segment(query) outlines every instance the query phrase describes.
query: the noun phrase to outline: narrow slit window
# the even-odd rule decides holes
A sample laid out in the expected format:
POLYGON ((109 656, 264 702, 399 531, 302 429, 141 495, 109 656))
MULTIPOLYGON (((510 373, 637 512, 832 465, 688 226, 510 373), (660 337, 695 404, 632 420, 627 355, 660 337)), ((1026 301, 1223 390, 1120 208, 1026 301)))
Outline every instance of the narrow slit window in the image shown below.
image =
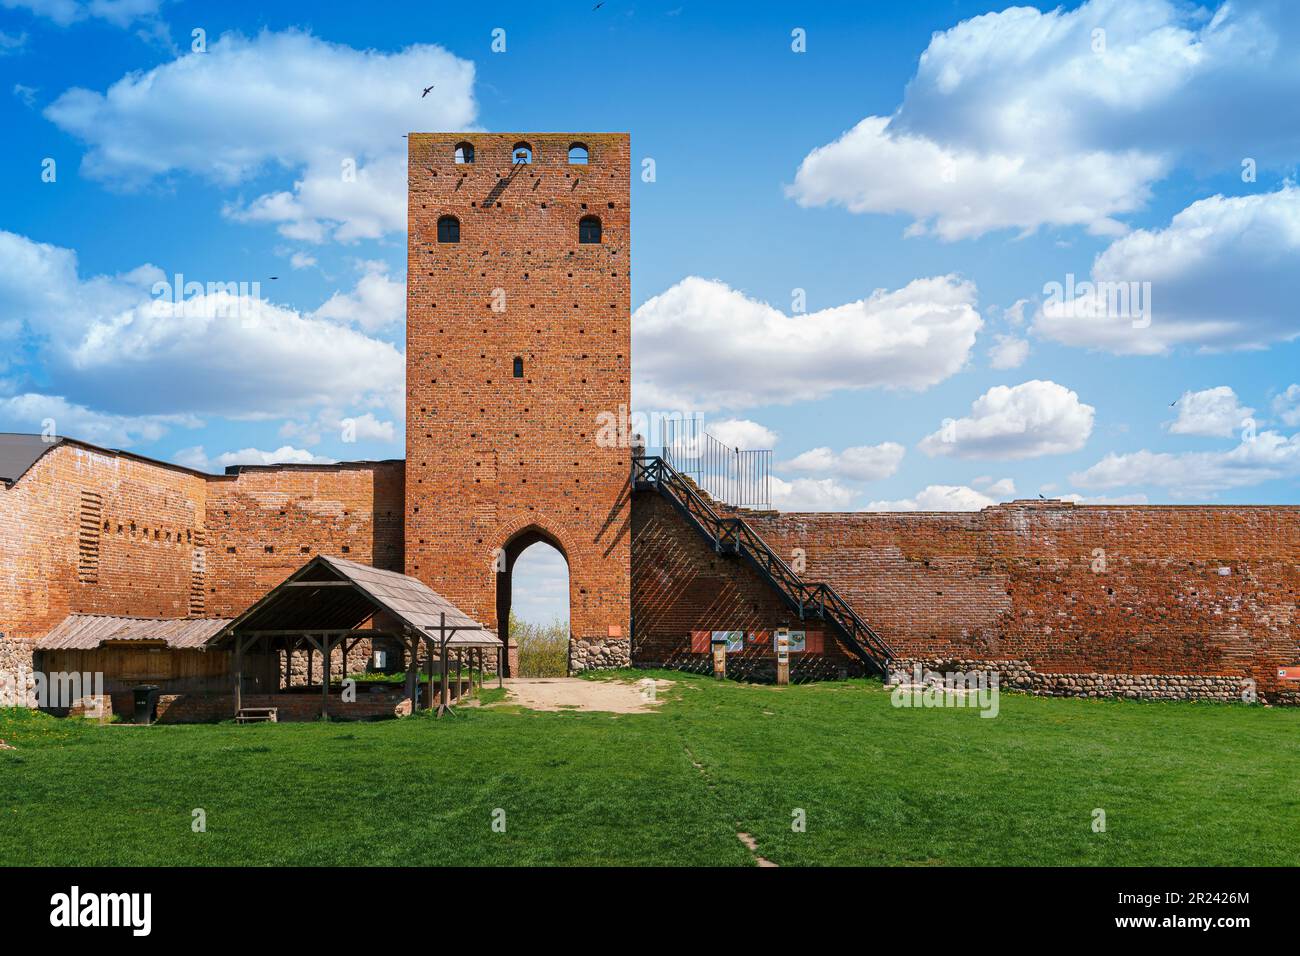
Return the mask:
POLYGON ((460 222, 455 216, 441 216, 437 224, 437 238, 439 243, 460 243, 460 222))
POLYGON ((602 229, 600 219, 594 215, 581 218, 579 226, 579 242, 583 244, 599 244, 602 240, 602 229))
POLYGON ((524 363, 522 357, 515 357, 513 360, 513 377, 518 378, 524 378, 524 363))

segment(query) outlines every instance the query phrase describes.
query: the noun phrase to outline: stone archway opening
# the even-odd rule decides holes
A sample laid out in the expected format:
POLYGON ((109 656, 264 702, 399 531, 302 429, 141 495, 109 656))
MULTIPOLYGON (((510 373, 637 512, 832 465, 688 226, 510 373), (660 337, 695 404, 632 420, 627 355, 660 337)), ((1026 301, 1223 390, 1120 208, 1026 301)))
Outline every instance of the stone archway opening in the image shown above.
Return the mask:
POLYGON ((497 635, 512 648, 506 659, 505 674, 510 677, 554 677, 568 675, 571 634, 570 573, 567 556, 560 543, 540 528, 530 527, 514 535, 498 553, 496 581, 497 635))

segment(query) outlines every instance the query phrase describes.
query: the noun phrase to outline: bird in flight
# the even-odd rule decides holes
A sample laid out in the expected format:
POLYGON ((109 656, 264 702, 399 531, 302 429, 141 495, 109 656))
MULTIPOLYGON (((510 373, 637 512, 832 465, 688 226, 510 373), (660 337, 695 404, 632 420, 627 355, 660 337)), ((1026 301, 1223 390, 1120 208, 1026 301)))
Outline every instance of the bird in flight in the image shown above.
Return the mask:
POLYGON ((604 6, 605 0, 601 0, 601 2, 596 3, 594 7, 593 6, 593 11, 597 10, 604 6))
POLYGON ((435 85, 431 85, 424 88, 423 87, 422 98, 427 97, 430 91, 435 88, 435 85))
POLYGON ((1046 500, 1044 495, 1040 493, 1039 492, 1038 497, 1041 499, 1046 500))

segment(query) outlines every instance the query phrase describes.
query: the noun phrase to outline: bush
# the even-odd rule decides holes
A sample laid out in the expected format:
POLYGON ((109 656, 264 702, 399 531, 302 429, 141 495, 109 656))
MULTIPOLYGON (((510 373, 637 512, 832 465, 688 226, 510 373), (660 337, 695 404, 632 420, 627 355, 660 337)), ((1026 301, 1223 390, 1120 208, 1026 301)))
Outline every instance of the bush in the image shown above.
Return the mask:
POLYGON ((569 636, 568 622, 558 619, 544 625, 523 621, 511 613, 508 635, 518 643, 520 677, 566 677, 568 670, 569 636))

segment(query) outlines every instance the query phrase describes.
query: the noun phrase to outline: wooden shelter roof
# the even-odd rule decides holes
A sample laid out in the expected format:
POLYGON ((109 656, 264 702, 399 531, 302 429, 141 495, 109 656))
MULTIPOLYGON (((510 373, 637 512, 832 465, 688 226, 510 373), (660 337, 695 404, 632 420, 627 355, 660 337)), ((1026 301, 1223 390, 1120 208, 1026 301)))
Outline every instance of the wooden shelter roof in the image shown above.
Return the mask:
POLYGON ((419 580, 397 572, 382 570, 338 557, 319 554, 231 623, 216 642, 223 642, 234 635, 271 634, 341 633, 355 630, 381 612, 424 636, 440 635, 445 622, 450 647, 495 647, 502 643, 494 633, 419 580))
POLYGON ((71 614, 36 643, 36 650, 94 650, 108 643, 128 642, 159 643, 174 649, 203 649, 211 639, 222 632, 232 621, 226 618, 167 619, 87 614, 71 614))

